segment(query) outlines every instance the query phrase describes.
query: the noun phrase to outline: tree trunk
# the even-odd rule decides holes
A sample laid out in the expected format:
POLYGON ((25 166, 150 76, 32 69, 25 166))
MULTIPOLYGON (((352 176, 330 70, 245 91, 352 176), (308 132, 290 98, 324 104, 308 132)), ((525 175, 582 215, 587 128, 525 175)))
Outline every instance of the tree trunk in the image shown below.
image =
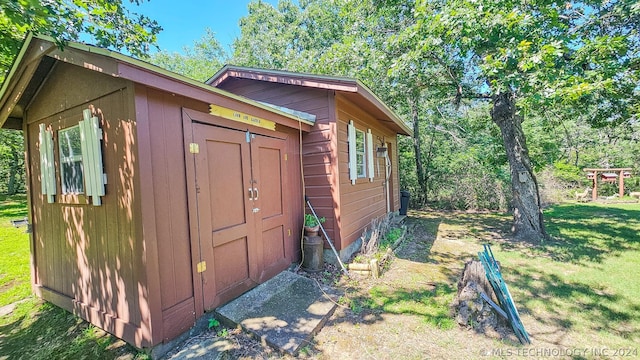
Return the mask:
POLYGON ((422 193, 420 194, 416 194, 422 204, 426 203, 428 189, 426 180, 425 171, 422 160, 422 138, 420 134, 419 119, 417 102, 413 98, 410 103, 411 105, 411 114, 413 125, 414 134, 413 135, 413 141, 416 165, 416 172, 418 184, 422 193))
POLYGON ((19 169, 19 155, 16 151, 12 151, 12 158, 9 167, 9 178, 7 186, 7 195, 15 195, 17 192, 17 177, 19 169))
POLYGON ((516 114, 515 95, 511 92, 500 92, 493 97, 493 105, 491 111, 492 120, 499 126, 510 167, 511 181, 513 196, 512 204, 513 216, 513 222, 512 231, 517 238, 539 241, 546 239, 547 235, 545 230, 537 182, 531 164, 521 124, 523 119, 516 114))

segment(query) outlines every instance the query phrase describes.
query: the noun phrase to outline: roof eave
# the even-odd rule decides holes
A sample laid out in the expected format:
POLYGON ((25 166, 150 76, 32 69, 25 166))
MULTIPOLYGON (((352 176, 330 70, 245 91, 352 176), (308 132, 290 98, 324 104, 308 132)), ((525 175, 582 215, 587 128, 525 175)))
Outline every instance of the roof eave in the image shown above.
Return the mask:
MULTIPOLYGON (((0 89, 0 104, 5 104, 4 98, 5 98, 7 90, 11 81, 13 81, 13 78, 31 42, 33 37, 32 33, 29 32, 25 38, 23 44, 10 69, 5 78, 1 88, 0 89)), ((9 103, 10 107, 8 109, 5 105, 0 106, 0 128, 2 128, 10 115, 12 106, 9 103)), ((14 106, 18 99, 12 99, 11 102, 14 106)))
MULTIPOLYGON (((66 47, 82 51, 107 57, 119 62, 157 74, 163 77, 184 83, 190 86, 196 87, 218 95, 242 102, 261 109, 266 110, 303 123, 308 125, 313 126, 314 122, 308 120, 280 110, 270 107, 250 99, 242 97, 212 86, 169 71, 149 63, 110 50, 76 42, 69 42, 66 47)), ((14 62, 12 67, 4 82, 0 91, 0 104, 5 104, 4 98, 9 84, 12 80, 16 71, 20 66, 24 56, 34 38, 55 43, 54 39, 48 36, 42 35, 34 35, 29 33, 26 38, 20 51, 14 62)), ((5 123, 10 114, 3 111, 0 115, 0 128, 5 123)), ((112 76, 120 77, 122 74, 109 74, 112 76)))
POLYGON ((366 98, 371 102, 386 115, 387 115, 392 122, 399 127, 402 132, 397 132, 400 134, 409 136, 413 136, 413 132, 395 112, 391 109, 372 91, 363 83, 359 80, 355 80, 358 86, 358 92, 366 98))
POLYGON ((397 127, 398 134, 413 136, 413 132, 396 113, 392 110, 365 85, 360 80, 343 77, 327 76, 312 74, 302 74, 278 70, 271 70, 247 67, 238 66, 226 64, 205 82, 213 86, 217 86, 229 78, 229 72, 257 73, 266 76, 279 76, 291 78, 309 78, 320 81, 324 80, 327 85, 325 88, 331 90, 353 93, 357 93, 366 99, 370 102, 389 118, 397 127), (334 86, 329 85, 329 82, 339 83, 341 86, 334 85, 334 86))

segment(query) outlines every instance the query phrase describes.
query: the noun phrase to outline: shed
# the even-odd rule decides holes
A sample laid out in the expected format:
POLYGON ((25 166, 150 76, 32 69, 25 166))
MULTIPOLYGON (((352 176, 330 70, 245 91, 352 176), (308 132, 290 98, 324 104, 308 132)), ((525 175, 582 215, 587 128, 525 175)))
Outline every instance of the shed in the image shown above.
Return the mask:
MULTIPOLYGON (((308 74, 227 65, 206 82, 221 89, 259 101, 277 105, 315 115, 316 121, 310 132, 302 134, 302 155, 305 192, 318 215, 326 218, 325 227, 344 261, 360 248, 362 233, 372 220, 399 209, 400 202, 397 135, 412 135, 411 131, 404 122, 359 80, 351 78, 308 74)), ((331 251, 325 250, 325 259, 334 256, 331 251)))
POLYGON ((201 315, 280 272, 300 257, 300 232, 304 210, 300 164, 300 133, 310 132, 313 116, 257 102, 169 72, 121 54, 85 44, 69 43, 62 50, 48 37, 29 35, 0 90, 0 127, 22 129, 25 136, 33 289, 37 295, 78 315, 139 348, 153 347, 183 334, 201 315))

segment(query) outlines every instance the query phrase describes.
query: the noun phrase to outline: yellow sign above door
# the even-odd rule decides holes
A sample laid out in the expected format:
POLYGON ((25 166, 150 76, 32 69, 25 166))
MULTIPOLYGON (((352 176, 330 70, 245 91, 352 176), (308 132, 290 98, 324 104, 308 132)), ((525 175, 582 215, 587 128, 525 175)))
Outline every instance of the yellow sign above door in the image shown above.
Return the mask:
POLYGON ((248 124, 275 131, 276 123, 265 119, 227 108, 212 104, 209 105, 210 114, 212 115, 221 117, 226 119, 240 122, 248 124))

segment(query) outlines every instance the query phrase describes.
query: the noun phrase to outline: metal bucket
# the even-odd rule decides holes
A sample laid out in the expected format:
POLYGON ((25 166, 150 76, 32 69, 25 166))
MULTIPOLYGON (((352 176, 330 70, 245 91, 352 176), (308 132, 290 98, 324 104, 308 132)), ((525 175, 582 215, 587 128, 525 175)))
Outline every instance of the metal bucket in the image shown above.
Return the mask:
POLYGON ((322 237, 318 236, 304 236, 303 243, 303 260, 302 267, 308 272, 313 272, 311 273, 322 271, 324 262, 323 259, 323 253, 324 249, 322 237))

